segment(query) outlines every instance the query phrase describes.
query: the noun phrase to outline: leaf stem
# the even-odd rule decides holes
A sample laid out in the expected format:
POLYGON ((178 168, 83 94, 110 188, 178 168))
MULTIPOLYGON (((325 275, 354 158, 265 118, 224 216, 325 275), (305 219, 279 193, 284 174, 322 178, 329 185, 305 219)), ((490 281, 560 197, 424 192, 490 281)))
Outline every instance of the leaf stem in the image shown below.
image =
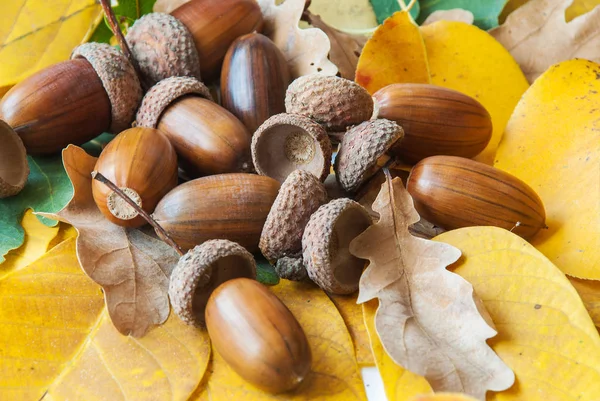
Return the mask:
POLYGON ((96 171, 91 172, 92 178, 106 185, 127 203, 151 225, 160 233, 166 243, 175 249, 175 250, 181 257, 184 253, 177 243, 173 240, 166 230, 159 224, 145 211, 140 207, 126 194, 112 182, 100 173, 96 171))

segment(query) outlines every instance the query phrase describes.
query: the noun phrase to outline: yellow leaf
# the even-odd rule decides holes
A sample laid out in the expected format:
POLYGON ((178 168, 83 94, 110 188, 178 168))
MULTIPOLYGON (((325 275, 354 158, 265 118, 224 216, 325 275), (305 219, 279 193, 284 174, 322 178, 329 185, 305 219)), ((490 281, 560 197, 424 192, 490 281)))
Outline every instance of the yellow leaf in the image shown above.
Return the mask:
POLYGON ((454 271, 470 281, 493 319, 499 334, 489 341, 496 352, 514 371, 517 379, 514 386, 504 392, 488 394, 488 400, 517 401, 591 400, 600 399, 600 338, 577 293, 564 275, 546 258, 523 239, 505 230, 494 227, 470 227, 441 234, 436 239, 450 244, 462 250, 463 256, 453 267, 454 271))
POLYGON ((484 151, 473 159, 489 164, 493 163, 495 152, 513 110, 523 93, 528 87, 527 81, 517 64, 508 51, 486 32, 474 26, 458 22, 440 21, 420 28, 426 49, 431 77, 431 83, 459 91, 479 101, 488 111, 492 117, 493 131, 492 138, 484 151))
POLYGON ((205 392, 197 391, 194 399, 209 399, 213 401, 226 400, 242 400, 246 401, 263 400, 325 400, 329 401, 342 400, 366 400, 366 396, 357 366, 351 339, 341 317, 332 302, 322 290, 311 284, 293 283, 283 279, 279 285, 270 288, 284 303, 296 317, 306 333, 312 353, 312 371, 298 389, 282 395, 268 394, 250 385, 233 372, 217 352, 213 353, 211 373, 207 383, 208 388, 205 392))
POLYGON ((600 329, 600 281, 592 280, 585 280, 569 277, 571 284, 575 287, 581 298, 595 325, 600 329))
POLYGON ((476 399, 464 394, 456 393, 438 393, 434 394, 419 395, 413 398, 409 401, 476 401, 476 399))
POLYGON ((371 366, 376 365, 370 347, 368 334, 364 322, 361 305, 357 304, 357 294, 351 295, 337 295, 329 294, 330 298, 337 308, 344 321, 353 341, 357 362, 359 367, 371 366))
POLYGON ((518 104, 508 125, 498 152, 495 166, 516 176, 532 187, 540 196, 545 206, 548 230, 541 230, 530 242, 564 272, 575 277, 600 280, 600 106, 600 65, 586 60, 572 60, 555 65, 537 79, 518 104))
POLYGON ((22 220, 22 225, 25 232, 23 245, 17 249, 10 252, 6 255, 5 260, 0 266, 0 278, 12 270, 21 268, 28 265, 46 253, 50 246, 51 241, 56 237, 59 230, 58 226, 53 227, 49 227, 39 221, 39 220, 33 213, 31 209, 28 209, 25 214, 22 220))
POLYGON ((59 229, 57 235, 54 237, 48 246, 48 249, 51 249, 61 243, 71 238, 77 238, 78 234, 76 229, 71 225, 60 221, 58 225, 59 229))
POLYGON ((187 400, 199 384, 206 370, 210 357, 210 340, 206 331, 184 324, 174 314, 162 325, 150 331, 142 338, 121 335, 114 327, 105 309, 90 333, 81 350, 61 375, 52 385, 43 399, 45 401, 68 400, 182 400, 187 400))
POLYGON ((0 280, 0 400, 39 400, 47 388, 63 369, 68 360, 72 359, 102 310, 104 303, 100 288, 87 277, 80 268, 75 253, 75 240, 72 239, 56 247, 32 264, 12 271, 0 280))
POLYGON ((50 3, 42 0, 9 0, 2 2, 2 12, 0 16, 0 59, 2 63, 0 70, 0 97, 14 84, 34 73, 53 64, 68 59, 74 47, 85 41, 91 34, 101 15, 101 8, 97 1, 91 0, 55 0, 50 3))
POLYGON ((318 15, 329 25, 337 29, 344 30, 357 30, 373 28, 378 25, 375 14, 369 0, 346 0, 342 1, 320 0, 313 0, 310 4, 310 11, 316 15, 318 15))
POLYGON ((386 394, 388 401, 405 401, 418 394, 429 393, 433 392, 429 384, 424 377, 420 376, 409 371, 394 363, 385 351, 382 345, 375 329, 375 316, 378 306, 378 300, 372 300, 362 305, 364 321, 366 326, 371 344, 371 348, 376 362, 376 364, 383 381, 386 394))
POLYGON ((378 27, 371 38, 364 47, 358 62, 355 81, 362 86, 371 94, 392 83, 429 83, 429 73, 423 40, 418 28, 412 20, 409 14, 403 10, 394 14, 378 27))
MULTIPOLYGON (((573 0, 570 6, 566 9, 565 13, 566 21, 568 22, 575 18, 588 12, 600 4, 600 0, 573 0)), ((518 8, 525 4, 529 0, 509 0, 506 4, 499 18, 499 22, 500 24, 504 23, 508 15, 518 8)))

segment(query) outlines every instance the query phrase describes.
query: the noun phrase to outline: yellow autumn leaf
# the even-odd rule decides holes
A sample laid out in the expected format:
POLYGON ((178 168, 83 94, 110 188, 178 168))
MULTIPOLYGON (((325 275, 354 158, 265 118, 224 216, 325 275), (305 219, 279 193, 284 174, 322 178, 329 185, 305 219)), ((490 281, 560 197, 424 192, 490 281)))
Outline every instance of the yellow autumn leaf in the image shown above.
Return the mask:
POLYGON ((476 399, 467 395, 459 393, 438 393, 434 394, 419 395, 409 400, 411 401, 477 401, 476 399))
POLYGON ((357 304, 357 293, 351 295, 337 295, 329 294, 330 298, 335 305, 343 319, 349 332, 353 342, 357 361, 359 367, 371 366, 376 365, 371 350, 367 330, 364 322, 361 304, 357 304))
POLYGON ((420 28, 425 44, 432 84, 438 85, 459 91, 479 101, 488 111, 492 118, 493 130, 492 137, 486 148, 473 159, 492 165, 496 150, 508 121, 521 96, 528 87, 528 83, 519 66, 506 49, 486 32, 475 26, 460 22, 440 21, 420 28))
POLYGON ((66 363, 73 358, 104 306, 103 297, 99 287, 88 278, 81 270, 75 254, 75 240, 71 239, 59 245, 30 265, 13 270, 0 280, 0 400, 39 400, 49 386, 62 371, 66 363))
POLYGON ((594 280, 586 280, 569 277, 571 283, 579 294, 594 323, 600 331, 600 281, 594 280))
POLYGON ((53 64, 68 59, 74 47, 87 40, 100 19, 101 15, 101 8, 98 2, 94 0, 54 0, 50 2, 35 0, 3 0, 2 5, 2 11, 0 15, 0 59, 2 63, 0 70, 0 97, 13 85, 30 75, 53 64))
POLYGON ((531 240, 532 244, 564 272, 575 277, 600 280, 600 106, 600 64, 580 59, 563 62, 552 67, 536 80, 516 107, 508 125, 497 154, 495 166, 514 175, 528 184, 538 193, 545 206, 547 230, 542 230, 531 240))
POLYGON ((298 400, 315 401, 320 400, 335 401, 366 400, 365 390, 358 369, 351 338, 338 311, 324 292, 313 284, 297 283, 283 280, 276 286, 270 288, 292 312, 306 333, 312 353, 312 363, 311 372, 300 386, 291 392, 279 395, 266 393, 248 384, 230 368, 217 352, 213 353, 210 375, 207 379, 207 387, 196 392, 192 400, 242 400, 246 401, 265 400, 298 400))
POLYGON ((383 381, 386 394, 388 401, 405 401, 416 395, 433 392, 431 387, 424 377, 420 376, 409 371, 394 363, 385 351, 377 334, 375 327, 375 316, 378 306, 378 300, 374 299, 362 305, 365 325, 367 329, 371 345, 372 352, 376 362, 376 365, 383 381))
POLYGON ((515 385, 506 391, 498 393, 488 393, 487 401, 518 401, 591 400, 600 399, 600 338, 576 291, 561 271, 531 245, 517 235, 496 227, 470 227, 444 233, 434 239, 451 244, 462 251, 463 257, 452 266, 452 270, 462 276, 470 282, 491 316, 499 334, 488 341, 493 349, 513 370, 516 376, 515 385))
POLYGON ((77 238, 78 235, 76 229, 71 225, 63 222, 59 222, 57 226, 59 228, 58 232, 54 238, 50 242, 48 246, 48 250, 49 250, 61 243, 71 238, 77 238))

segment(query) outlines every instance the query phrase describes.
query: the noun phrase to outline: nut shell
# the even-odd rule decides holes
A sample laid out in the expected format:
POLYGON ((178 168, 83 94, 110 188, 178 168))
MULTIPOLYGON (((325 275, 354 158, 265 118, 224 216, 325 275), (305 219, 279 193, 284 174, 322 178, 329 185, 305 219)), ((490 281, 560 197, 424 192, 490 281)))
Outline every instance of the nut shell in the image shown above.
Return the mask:
POLYGON ((139 80, 133 67, 121 52, 107 44, 95 43, 86 43, 77 47, 73 52, 71 59, 84 58, 92 65, 102 82, 104 88, 110 100, 111 106, 111 115, 112 119, 110 127, 110 131, 114 133, 118 133, 129 127, 134 119, 135 113, 140 103, 143 94, 139 80))
POLYGON ((302 246, 302 237, 305 227, 311 216, 319 207, 327 202, 327 193, 322 183, 311 173, 300 170, 296 170, 289 175, 282 185, 267 218, 261 235, 259 247, 264 256, 272 263, 285 256, 291 256, 300 254, 302 246))
POLYGON ((21 191, 26 184, 29 173, 29 168, 27 160, 26 151, 22 141, 13 129, 4 121, 0 120, 0 142, 3 146, 0 146, 0 198, 4 198, 15 195, 21 191))
POLYGON ((126 39, 134 56, 139 64, 141 72, 149 85, 153 85, 157 82, 173 76, 184 76, 193 77, 200 80, 200 62, 193 38, 187 28, 177 19, 169 14, 159 13, 150 13, 139 18, 128 31, 126 39))
POLYGON ((365 262, 350 254, 348 249, 350 242, 372 224, 371 218, 366 210, 361 205, 354 201, 346 198, 340 198, 320 207, 311 217, 307 225, 302 239, 304 264, 311 279, 325 291, 336 294, 350 294, 357 290, 365 262))
POLYGON ((279 114, 270 118, 262 124, 253 136, 251 148, 253 162, 258 173, 269 176, 283 183, 289 174, 298 169, 310 172, 323 181, 329 173, 332 153, 331 144, 325 131, 320 125, 304 116, 289 114, 279 114))
POLYGON ((354 82, 346 79, 333 76, 326 76, 319 74, 311 74, 295 79, 287 89, 285 103, 287 113, 303 115, 323 125, 327 131, 342 132, 348 127, 370 119, 373 113, 373 100, 370 94, 363 88, 354 82))
POLYGON ((241 277, 256 279, 256 264, 252 255, 244 248, 238 244, 227 240, 211 240, 193 248, 181 258, 171 274, 169 289, 169 297, 174 311, 182 321, 187 324, 199 327, 203 327, 205 323, 205 308, 211 294, 219 285, 228 280, 241 277))
POLYGON ((360 186, 376 173, 389 159, 388 152, 404 135, 403 129, 393 121, 378 119, 365 122, 349 130, 344 137, 338 152, 335 162, 336 177, 343 189, 349 192, 356 192, 360 186))

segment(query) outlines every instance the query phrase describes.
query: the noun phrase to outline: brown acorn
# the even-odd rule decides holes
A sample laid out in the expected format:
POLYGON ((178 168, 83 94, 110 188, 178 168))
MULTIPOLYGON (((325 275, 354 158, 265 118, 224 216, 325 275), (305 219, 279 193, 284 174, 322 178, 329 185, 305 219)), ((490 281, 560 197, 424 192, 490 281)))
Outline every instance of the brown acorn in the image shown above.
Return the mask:
MULTIPOLYGON (((161 198, 177 185, 177 160, 175 152, 168 139, 156 129, 137 127, 124 131, 113 139, 103 150, 95 165, 95 170, 117 185, 145 211, 151 213, 161 198)), ((101 182, 92 180, 92 193, 97 206, 106 218, 116 224, 126 227, 138 227, 145 224, 145 220, 117 194, 101 182)))
POLYGON ((492 122, 490 114, 478 101, 457 91, 429 84, 392 84, 381 89, 373 95, 378 111, 378 117, 397 122, 403 128, 405 135, 394 154, 406 162, 413 164, 427 157, 437 155, 450 155, 470 158, 475 156, 485 149, 492 135, 492 122))
POLYGON ((268 37, 258 33, 251 33, 238 38, 230 47, 225 57, 221 74, 221 85, 222 105, 238 117, 250 132, 255 132, 261 124, 273 115, 285 112, 285 92, 291 80, 289 68, 282 53, 268 37))
POLYGON ((432 156, 421 161, 412 168, 406 188, 413 198, 417 213, 430 222, 447 230, 471 226, 495 226, 507 229, 526 239, 533 237, 539 230, 545 227, 545 211, 542 201, 532 188, 517 178, 503 171, 479 162, 464 158, 449 156, 432 156))
POLYGON ((130 126, 142 96, 140 83, 132 66, 122 53, 106 44, 86 43, 75 49, 71 60, 53 65, 31 76, 14 86, 0 101, 0 117, 4 120, 15 130, 22 140, 28 153, 36 155, 56 153, 69 144, 82 144, 106 131, 117 133, 130 126))
POLYGON ((272 178, 251 174, 222 174, 199 178, 180 185, 167 194, 158 204, 153 215, 156 222, 162 226, 184 251, 211 239, 226 239, 238 243, 251 251, 257 251, 261 233, 269 212, 278 192, 280 184, 272 178))
POLYGON ((0 120, 0 152, 0 199, 15 195, 21 191, 26 184, 29 173, 29 168, 25 148, 20 138, 8 124, 0 120))
POLYGON ((148 91, 143 100, 137 115, 137 126, 156 128, 167 136, 175 148, 182 168, 191 176, 209 175, 251 170, 250 144, 251 136, 242 123, 230 112, 213 102, 209 91, 200 81, 190 77, 171 77, 159 82, 148 91))
POLYGON ((300 385, 310 371, 312 360, 311 350, 306 336, 302 328, 292 313, 269 289, 256 281, 245 278, 240 278, 227 281, 217 288, 210 297, 206 309, 206 323, 212 344, 216 350, 238 375, 255 386, 268 392, 277 393, 288 391, 300 385))

